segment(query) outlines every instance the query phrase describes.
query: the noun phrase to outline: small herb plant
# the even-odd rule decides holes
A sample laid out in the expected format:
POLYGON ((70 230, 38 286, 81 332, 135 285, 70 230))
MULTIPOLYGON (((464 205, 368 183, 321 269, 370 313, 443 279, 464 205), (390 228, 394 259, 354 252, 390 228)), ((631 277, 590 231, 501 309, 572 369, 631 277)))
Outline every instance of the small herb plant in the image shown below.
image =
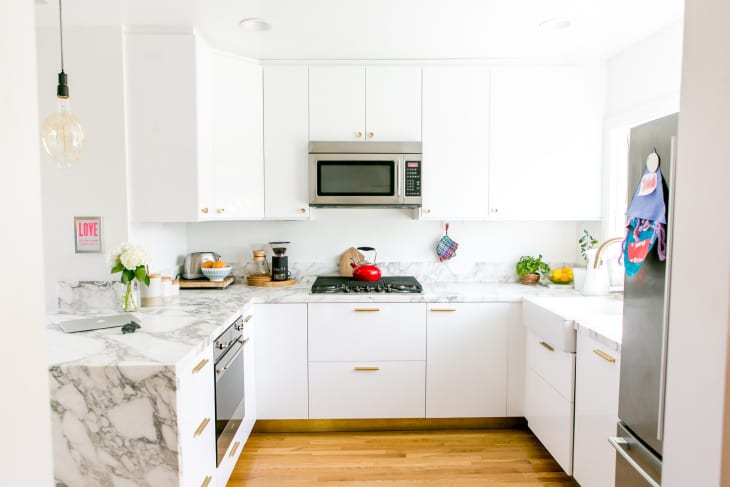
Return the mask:
POLYGON ((589 233, 588 229, 584 229, 583 234, 578 240, 580 251, 583 258, 586 263, 588 262, 588 258, 586 254, 587 251, 593 249, 598 243, 597 239, 589 233))
POLYGON ((528 274, 545 274, 549 273, 550 269, 549 265, 542 260, 542 256, 541 254, 536 258, 529 256, 522 256, 516 264, 516 271, 519 277, 528 274))

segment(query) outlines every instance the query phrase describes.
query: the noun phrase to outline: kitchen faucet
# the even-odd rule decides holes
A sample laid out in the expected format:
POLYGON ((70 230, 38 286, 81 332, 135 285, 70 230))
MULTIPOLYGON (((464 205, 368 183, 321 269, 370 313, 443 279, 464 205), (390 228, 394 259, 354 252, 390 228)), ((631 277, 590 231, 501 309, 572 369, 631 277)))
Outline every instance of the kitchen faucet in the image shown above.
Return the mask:
POLYGON ((583 292, 584 295, 608 295, 610 280, 606 266, 601 266, 601 258, 606 248, 615 243, 623 242, 623 238, 615 237, 607 240, 600 244, 596 252, 593 265, 588 267, 583 292))
POLYGON ((624 239, 621 237, 615 237, 607 240, 600 244, 597 249, 594 261, 593 268, 597 270, 600 266, 601 261, 601 257, 606 248, 614 243, 623 242, 624 239))

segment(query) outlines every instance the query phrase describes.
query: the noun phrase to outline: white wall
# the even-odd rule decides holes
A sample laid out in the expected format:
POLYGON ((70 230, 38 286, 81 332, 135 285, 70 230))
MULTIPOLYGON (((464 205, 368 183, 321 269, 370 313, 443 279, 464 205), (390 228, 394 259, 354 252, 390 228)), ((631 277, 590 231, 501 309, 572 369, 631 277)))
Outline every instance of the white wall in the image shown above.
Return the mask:
POLYGON ((730 15, 730 3, 726 0, 686 0, 681 105, 679 122, 671 292, 664 457, 663 487, 712 486, 729 485, 730 445, 723 441, 728 436, 728 330, 730 326, 730 229, 728 225, 730 168, 726 148, 730 131, 730 32, 726 25, 730 15))
POLYGON ((186 252, 186 244, 187 238, 186 225, 181 223, 130 223, 129 236, 129 241, 144 246, 150 253, 151 260, 148 266, 150 273, 159 273, 174 276, 180 271, 180 267, 183 263, 186 252))
POLYGON ((2 435, 0 439, 0 484, 10 486, 52 486, 51 440, 46 341, 45 336, 45 312, 42 283, 44 279, 41 216, 41 202, 35 52, 34 2, 5 2, 0 20, 0 61, 7 69, 0 83, 0 142, 3 175, 0 179, 0 208, 3 224, 3 235, 0 239, 0 255, 5 256, 5 277, 0 285, 0 304, 3 314, 0 326, 4 344, 0 360, 0 367, 2 435), (22 269, 22 275, 9 270, 9 266, 22 269))

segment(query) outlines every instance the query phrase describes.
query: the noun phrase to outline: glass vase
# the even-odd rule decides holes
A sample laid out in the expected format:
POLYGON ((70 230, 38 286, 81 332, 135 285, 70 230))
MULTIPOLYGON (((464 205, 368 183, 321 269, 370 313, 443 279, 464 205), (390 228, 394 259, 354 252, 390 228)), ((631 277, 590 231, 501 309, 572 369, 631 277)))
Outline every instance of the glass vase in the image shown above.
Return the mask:
POLYGON ((137 311, 138 309, 137 303, 135 298, 136 290, 137 292, 136 280, 132 280, 126 284, 125 292, 124 292, 122 300, 122 310, 126 312, 137 311))

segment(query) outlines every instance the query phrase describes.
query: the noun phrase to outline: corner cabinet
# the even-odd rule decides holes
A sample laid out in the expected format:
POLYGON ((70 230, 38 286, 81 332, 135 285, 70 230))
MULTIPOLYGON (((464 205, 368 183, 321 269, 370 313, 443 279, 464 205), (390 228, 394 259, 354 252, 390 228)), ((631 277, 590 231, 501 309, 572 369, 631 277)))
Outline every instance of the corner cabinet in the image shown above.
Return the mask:
POLYGON ((421 141, 421 66, 323 66, 309 66, 309 139, 314 140, 353 141, 421 141))

